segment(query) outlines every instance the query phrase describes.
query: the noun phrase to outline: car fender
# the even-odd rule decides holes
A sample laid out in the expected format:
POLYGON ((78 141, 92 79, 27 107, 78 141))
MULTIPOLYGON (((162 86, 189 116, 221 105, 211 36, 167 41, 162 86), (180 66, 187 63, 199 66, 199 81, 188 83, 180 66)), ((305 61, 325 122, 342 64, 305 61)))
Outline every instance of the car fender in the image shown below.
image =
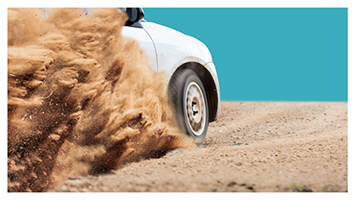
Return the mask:
POLYGON ((210 52, 206 45, 200 41, 193 37, 189 36, 170 28, 151 22, 142 22, 142 26, 150 37, 154 43, 155 49, 157 54, 158 70, 156 71, 166 73, 166 82, 168 83, 175 72, 177 70, 182 66, 187 63, 197 63, 202 66, 208 71, 212 78, 216 88, 218 102, 217 103, 217 116, 219 115, 220 107, 220 92, 218 79, 216 70, 214 65, 212 61, 212 57, 210 52))

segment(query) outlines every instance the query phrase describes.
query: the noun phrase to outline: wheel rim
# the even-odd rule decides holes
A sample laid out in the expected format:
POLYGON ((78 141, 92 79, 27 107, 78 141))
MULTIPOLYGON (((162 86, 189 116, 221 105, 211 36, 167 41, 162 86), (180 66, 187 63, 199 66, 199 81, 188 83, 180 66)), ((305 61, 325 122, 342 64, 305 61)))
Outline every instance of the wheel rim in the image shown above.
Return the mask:
POLYGON ((186 92, 186 110, 187 118, 190 129, 193 133, 194 135, 199 136, 203 133, 205 126, 206 112, 205 103, 202 91, 199 85, 195 82, 191 82, 188 86, 186 92))

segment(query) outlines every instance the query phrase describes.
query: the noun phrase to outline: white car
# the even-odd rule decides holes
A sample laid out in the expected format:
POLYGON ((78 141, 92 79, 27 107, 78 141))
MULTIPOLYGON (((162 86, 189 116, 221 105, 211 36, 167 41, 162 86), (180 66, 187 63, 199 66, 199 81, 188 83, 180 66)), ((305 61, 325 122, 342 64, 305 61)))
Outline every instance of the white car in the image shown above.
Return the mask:
POLYGON ((122 36, 130 37, 138 41, 141 48, 145 51, 148 56, 150 66, 157 72, 165 71, 167 75, 168 92, 176 111, 178 123, 181 129, 194 139, 196 143, 201 143, 206 136, 208 124, 213 121, 218 117, 220 110, 220 92, 218 79, 216 69, 212 61, 211 55, 207 47, 200 41, 190 36, 185 35, 177 31, 167 27, 144 20, 144 13, 142 8, 123 8, 122 10, 127 13, 129 18, 122 31, 122 36))

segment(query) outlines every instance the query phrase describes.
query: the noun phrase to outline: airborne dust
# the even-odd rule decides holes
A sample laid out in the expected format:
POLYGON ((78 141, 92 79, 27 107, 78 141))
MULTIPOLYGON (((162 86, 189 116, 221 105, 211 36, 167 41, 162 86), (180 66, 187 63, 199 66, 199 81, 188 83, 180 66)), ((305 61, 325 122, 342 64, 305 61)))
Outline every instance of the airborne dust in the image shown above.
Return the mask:
POLYGON ((45 191, 69 176, 106 173, 116 169, 128 162, 135 162, 139 160, 163 156, 167 151, 179 148, 185 148, 194 144, 176 128, 174 116, 168 103, 164 74, 156 73, 149 67, 147 57, 134 40, 121 36, 120 32, 128 16, 116 9, 96 9, 93 13, 88 15, 80 9, 51 9, 47 17, 43 17, 43 10, 12 8, 8 10, 8 192, 45 191))

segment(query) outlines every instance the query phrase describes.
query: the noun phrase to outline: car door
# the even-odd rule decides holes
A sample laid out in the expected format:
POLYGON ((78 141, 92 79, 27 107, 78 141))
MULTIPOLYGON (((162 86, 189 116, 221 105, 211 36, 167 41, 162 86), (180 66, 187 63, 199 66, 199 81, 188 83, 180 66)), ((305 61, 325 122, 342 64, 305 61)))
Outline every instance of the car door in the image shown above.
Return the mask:
POLYGON ((138 41, 140 47, 144 50, 148 57, 149 63, 152 69, 156 71, 158 70, 158 67, 156 55, 157 55, 156 52, 154 44, 152 40, 143 27, 135 26, 124 26, 121 33, 123 36, 132 38, 138 41))

